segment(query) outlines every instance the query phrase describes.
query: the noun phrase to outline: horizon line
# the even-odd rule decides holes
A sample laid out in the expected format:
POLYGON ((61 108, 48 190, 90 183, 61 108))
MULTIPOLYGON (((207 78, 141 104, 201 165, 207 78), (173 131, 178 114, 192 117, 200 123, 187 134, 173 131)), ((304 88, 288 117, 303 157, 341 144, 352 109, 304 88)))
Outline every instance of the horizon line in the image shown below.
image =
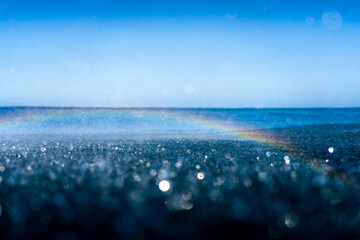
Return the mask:
POLYGON ((360 105, 359 107, 113 107, 99 106, 101 107, 89 106, 30 106, 18 105, 16 106, 0 106, 0 109, 13 108, 24 109, 29 108, 37 109, 35 108, 42 109, 112 109, 114 110, 127 109, 131 110, 148 109, 154 110, 159 109, 157 110, 166 109, 182 110, 191 109, 220 109, 224 110, 251 109, 360 109, 360 105))

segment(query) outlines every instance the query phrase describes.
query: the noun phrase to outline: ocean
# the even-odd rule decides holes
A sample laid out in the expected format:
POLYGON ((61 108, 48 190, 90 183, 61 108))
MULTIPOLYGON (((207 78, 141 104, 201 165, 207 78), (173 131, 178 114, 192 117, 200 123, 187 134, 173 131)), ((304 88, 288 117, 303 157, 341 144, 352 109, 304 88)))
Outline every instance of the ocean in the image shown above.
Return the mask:
POLYGON ((182 239, 186 238, 229 239, 241 238, 246 239, 355 239, 360 237, 360 108, 256 109, 118 108, 59 108, 7 107, 0 109, 0 238, 19 239, 182 239))

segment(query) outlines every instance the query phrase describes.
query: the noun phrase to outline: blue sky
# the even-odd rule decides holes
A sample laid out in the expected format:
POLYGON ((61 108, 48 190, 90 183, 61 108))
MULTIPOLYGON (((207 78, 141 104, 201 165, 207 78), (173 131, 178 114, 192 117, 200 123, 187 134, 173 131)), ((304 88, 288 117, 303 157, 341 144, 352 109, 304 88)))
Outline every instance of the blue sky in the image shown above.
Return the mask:
POLYGON ((0 106, 85 106, 138 107, 360 107, 360 4, 353 1, 207 1, 98 1, 32 1, 0 0, 0 106))

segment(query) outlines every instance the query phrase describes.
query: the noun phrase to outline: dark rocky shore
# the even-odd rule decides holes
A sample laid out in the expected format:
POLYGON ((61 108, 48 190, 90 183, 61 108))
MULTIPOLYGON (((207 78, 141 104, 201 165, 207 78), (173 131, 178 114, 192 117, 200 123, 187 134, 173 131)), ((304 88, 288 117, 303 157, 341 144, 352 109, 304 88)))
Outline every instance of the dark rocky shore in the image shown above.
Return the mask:
POLYGON ((0 239, 19 239, 152 239, 305 239, 355 239, 360 237, 360 125, 313 125, 313 126, 268 130, 263 133, 288 143, 283 147, 244 141, 207 139, 126 140, 119 136, 44 136, 7 136, 0 139, 0 239))

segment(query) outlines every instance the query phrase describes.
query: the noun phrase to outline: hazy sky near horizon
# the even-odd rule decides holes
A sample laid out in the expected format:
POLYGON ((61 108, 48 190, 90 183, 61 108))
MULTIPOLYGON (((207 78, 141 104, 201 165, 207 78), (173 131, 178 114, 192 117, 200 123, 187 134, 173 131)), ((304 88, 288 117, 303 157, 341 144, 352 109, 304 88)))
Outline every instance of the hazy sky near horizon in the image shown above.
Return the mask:
POLYGON ((270 0, 236 1, 140 1, 90 0, 86 1, 0 0, 0 106, 71 106, 142 107, 360 107, 360 1, 333 1, 329 0, 297 1, 270 0))

